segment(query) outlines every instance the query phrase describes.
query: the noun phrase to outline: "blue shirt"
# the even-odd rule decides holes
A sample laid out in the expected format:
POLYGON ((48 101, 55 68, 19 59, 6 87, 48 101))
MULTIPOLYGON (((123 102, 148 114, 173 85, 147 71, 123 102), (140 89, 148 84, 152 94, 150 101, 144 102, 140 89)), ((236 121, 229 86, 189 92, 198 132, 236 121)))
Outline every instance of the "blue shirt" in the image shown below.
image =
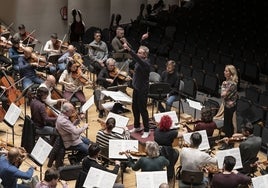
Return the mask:
POLYGON ((24 56, 20 57, 19 56, 18 63, 20 71, 20 74, 21 78, 24 77, 28 78, 32 78, 37 77, 35 70, 35 69, 28 61, 24 56))
POLYGON ((28 169, 29 170, 25 172, 21 171, 15 166, 9 163, 9 162, 6 157, 7 156, 2 155, 1 157, 0 155, 0 177, 2 180, 2 185, 6 188, 17 188, 17 178, 28 179, 29 179, 32 177, 33 173, 33 169, 32 167, 28 169))

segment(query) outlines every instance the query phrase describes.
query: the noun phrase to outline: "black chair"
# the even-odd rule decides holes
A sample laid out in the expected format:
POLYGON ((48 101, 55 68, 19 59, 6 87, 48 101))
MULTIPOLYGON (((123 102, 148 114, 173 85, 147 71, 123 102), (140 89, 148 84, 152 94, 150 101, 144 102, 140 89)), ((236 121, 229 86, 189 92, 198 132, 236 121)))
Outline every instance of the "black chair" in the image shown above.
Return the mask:
POLYGON ((205 75, 204 82, 204 86, 203 86, 205 93, 207 93, 209 95, 217 97, 219 96, 219 79, 217 74, 210 73, 206 73, 205 75))
POLYGON ((203 91, 205 76, 205 71, 200 69, 194 69, 192 73, 192 77, 196 80, 196 85, 197 83, 198 89, 199 91, 203 91))
POLYGON ((200 188, 205 188, 206 186, 204 182, 203 184, 203 180, 204 176, 203 172, 195 172, 183 170, 181 173, 181 180, 179 180, 179 187, 182 188, 193 188, 191 187, 200 188))
POLYGON ((251 63, 247 62, 246 64, 245 62, 245 67, 244 78, 245 80, 255 84, 257 84, 261 81, 259 79, 260 77, 260 68, 258 63, 251 63))
POLYGON ((189 77, 184 77, 182 81, 184 82, 184 86, 185 86, 181 93, 182 96, 188 98, 192 99, 196 99, 197 90, 198 88, 196 82, 197 81, 193 78, 189 77))
POLYGON ((75 186, 75 188, 83 188, 84 181, 85 181, 87 176, 87 172, 86 172, 82 170, 79 172, 79 173, 75 186))
MULTIPOLYGON (((152 99, 154 104, 154 102, 156 102, 157 106, 159 102, 163 102, 166 98, 168 93, 170 92, 171 88, 169 84, 168 83, 158 82, 160 83, 155 83, 150 85, 148 93, 148 97, 152 99)), ((154 113, 154 105, 153 103, 152 110, 152 117, 154 113)))

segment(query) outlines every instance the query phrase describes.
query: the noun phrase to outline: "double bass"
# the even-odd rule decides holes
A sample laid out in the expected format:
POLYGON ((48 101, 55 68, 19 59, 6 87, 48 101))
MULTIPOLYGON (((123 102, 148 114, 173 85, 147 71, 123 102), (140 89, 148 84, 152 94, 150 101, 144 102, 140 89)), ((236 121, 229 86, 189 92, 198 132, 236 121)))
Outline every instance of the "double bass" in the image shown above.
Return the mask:
POLYGON ((22 92, 15 87, 15 83, 13 78, 10 75, 9 77, 3 69, 2 72, 4 76, 1 79, 1 85, 5 87, 6 88, 7 96, 9 103, 9 104, 13 103, 18 106, 23 105, 25 101, 23 95, 22 97, 22 92))

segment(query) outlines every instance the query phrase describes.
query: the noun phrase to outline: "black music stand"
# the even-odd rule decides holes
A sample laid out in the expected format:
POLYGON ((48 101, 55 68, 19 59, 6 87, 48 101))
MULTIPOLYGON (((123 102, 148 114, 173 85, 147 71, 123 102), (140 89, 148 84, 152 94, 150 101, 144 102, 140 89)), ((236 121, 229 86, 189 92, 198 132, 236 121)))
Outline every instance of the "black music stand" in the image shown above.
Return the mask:
POLYGON ((50 55, 49 54, 48 59, 47 61, 55 65, 56 64, 58 64, 58 59, 62 56, 59 54, 52 54, 54 55, 50 55))

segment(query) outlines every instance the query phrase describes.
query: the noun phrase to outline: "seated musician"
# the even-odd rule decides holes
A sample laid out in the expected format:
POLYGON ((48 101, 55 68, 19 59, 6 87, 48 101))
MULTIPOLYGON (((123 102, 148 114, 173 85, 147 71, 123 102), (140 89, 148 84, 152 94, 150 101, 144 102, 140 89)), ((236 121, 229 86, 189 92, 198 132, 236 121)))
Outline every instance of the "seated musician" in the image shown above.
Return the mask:
POLYGON ((23 89, 27 88, 29 86, 34 83, 39 84, 43 83, 43 80, 37 76, 35 69, 39 67, 38 61, 37 63, 35 59, 32 58, 32 56, 33 48, 29 47, 25 47, 24 50, 24 56, 20 57, 19 56, 18 62, 20 73, 20 77, 25 79, 22 80, 23 88, 23 89))
POLYGON ((25 26, 22 24, 20 24, 18 28, 19 32, 15 33, 13 37, 14 38, 17 40, 18 39, 20 41, 22 41, 22 43, 27 45, 28 44, 35 44, 39 41, 36 39, 27 31, 26 30, 25 26))
POLYGON ((209 135, 209 137, 213 135, 214 129, 218 128, 217 127, 216 123, 213 120, 213 116, 210 108, 208 107, 203 107, 201 110, 201 121, 198 121, 194 126, 194 131, 206 130, 207 134, 208 137, 209 135))
POLYGON ((63 104, 61 112, 58 116, 58 117, 56 121, 56 128, 58 132, 62 139, 65 149, 71 149, 79 151, 79 156, 81 156, 81 159, 87 155, 88 153, 88 148, 90 143, 91 143, 89 139, 85 137, 82 137, 81 134, 88 128, 88 124, 83 125, 85 126, 79 127, 77 126, 79 122, 76 120, 70 121, 72 120, 70 118, 74 115, 75 111, 74 107, 70 102, 69 104, 68 102, 63 104))
MULTIPOLYGON (((100 154, 101 150, 100 146, 96 143, 93 143, 89 145, 88 150, 88 156, 83 159, 82 164, 82 170, 87 173, 88 173, 91 167, 92 167, 105 171, 115 174, 118 174, 120 166, 120 161, 115 160, 115 166, 113 170, 111 170, 102 165, 98 163, 98 158, 100 154)), ((115 183, 113 187, 114 188, 124 188, 124 185, 117 183, 115 183)))
POLYGON ((58 68, 60 72, 64 71, 65 70, 68 63, 68 62, 73 60, 74 55, 82 57, 81 56, 79 53, 76 53, 76 50, 74 46, 73 45, 69 45, 68 48, 67 52, 62 55, 58 60, 58 68))
POLYGON ((108 48, 105 42, 103 41, 101 41, 101 33, 100 31, 96 31, 94 34, 94 41, 93 41, 89 44, 89 48, 88 53, 90 61, 90 65, 93 66, 94 70, 96 73, 98 75, 102 68, 105 67, 105 63, 108 57, 108 48))
POLYGON ((47 41, 44 47, 44 51, 48 53, 48 55, 50 55, 59 54, 60 52, 60 48, 62 41, 58 40, 57 33, 52 33, 50 37, 51 37, 50 40, 47 41))
MULTIPOLYGON (((240 137, 241 138, 240 140, 244 139, 246 136, 246 140, 242 141, 239 146, 241 157, 243 169, 239 169, 240 172, 246 174, 247 174, 251 173, 254 167, 250 167, 258 160, 257 155, 261 148, 262 141, 261 137, 253 135, 254 127, 250 122, 246 122, 244 126, 242 126, 242 133, 236 133, 231 137, 234 138, 239 138, 237 139, 238 141, 240 137)), ((225 138, 226 144, 228 144, 228 138, 225 138)))
POLYGON ((169 160, 170 164, 167 168, 168 180, 171 181, 175 176, 174 167, 178 159, 179 155, 179 151, 176 149, 172 147, 172 144, 176 138, 181 137, 182 137, 182 135, 188 131, 184 127, 182 131, 172 130, 170 129, 172 125, 172 120, 170 116, 166 115, 164 115, 161 119, 159 123, 159 127, 156 128, 154 132, 154 140, 161 146, 160 154, 164 156, 169 160))
MULTIPOLYGON (((202 172, 202 167, 208 164, 218 165, 217 164, 217 159, 214 157, 212 157, 207 153, 203 151, 200 151, 198 148, 202 141, 202 137, 200 133, 199 132, 195 132, 191 134, 190 139, 190 147, 183 147, 180 154, 180 157, 181 171, 187 170, 185 171, 202 172)), ((205 177, 204 179, 204 183, 208 185, 208 181, 205 177)))
POLYGON ((162 72, 160 80, 162 82, 169 83, 172 89, 168 95, 166 102, 166 108, 165 110, 161 103, 159 103, 158 107, 160 112, 170 111, 172 106, 173 102, 179 99, 179 91, 183 90, 184 86, 184 82, 180 80, 180 78, 178 72, 174 70, 176 65, 175 61, 171 60, 169 60, 166 65, 166 70, 162 72))
POLYGON ((34 168, 32 165, 26 172, 19 170, 19 166, 21 165, 22 161, 22 157, 20 152, 19 149, 14 147, 15 148, 12 148, 8 151, 7 156, 3 155, 0 156, 0 179, 2 179, 2 180, 1 184, 6 188, 19 188, 26 187, 21 184, 18 184, 17 181, 18 178, 25 179, 31 179, 33 175, 34 169, 34 168))
POLYGON ((85 95, 84 94, 82 90, 83 82, 82 84, 79 78, 83 74, 81 70, 81 65, 72 60, 68 62, 67 66, 67 70, 64 70, 61 75, 59 79, 59 84, 61 84, 64 86, 64 90, 63 95, 66 100, 71 101, 72 97, 76 97, 80 102, 82 106, 86 101, 85 95))
POLYGON ((146 143, 146 152, 147 156, 146 157, 142 157, 135 163, 129 154, 127 154, 128 158, 128 165, 135 171, 136 171, 140 170, 144 172, 149 171, 163 171, 165 167, 166 167, 169 165, 169 161, 164 156, 160 156, 159 147, 159 146, 156 142, 148 141, 146 143))
MULTIPOLYGON (((108 58, 106 62, 106 67, 102 68, 102 69, 99 74, 97 80, 98 85, 101 86, 101 87, 95 90, 94 93, 94 101, 98 111, 99 111, 99 118, 102 118, 104 115, 104 110, 102 106, 104 97, 101 93, 102 90, 112 86, 116 86, 120 85, 123 81, 119 79, 119 71, 115 66, 115 60, 112 58, 108 58)), ((125 80, 126 81, 130 80, 131 79, 130 77, 126 77, 125 80)))
POLYGON ((251 178, 245 175, 238 173, 238 171, 233 169, 236 163, 236 159, 232 156, 226 156, 224 157, 223 166, 223 171, 222 173, 214 174, 213 179, 212 177, 211 187, 214 188, 235 188, 239 186, 240 185, 246 185, 250 184, 251 180, 251 178))
POLYGON ((36 133, 42 135, 42 134, 53 135, 58 135, 58 134, 55 128, 56 117, 49 117, 46 110, 46 106, 45 103, 44 103, 47 97, 49 92, 47 88, 43 87, 41 87, 37 89, 36 98, 31 101, 30 106, 31 113, 31 117, 36 129, 35 128, 36 133))
POLYGON ((98 143, 103 150, 102 153, 108 157, 109 140, 112 139, 128 139, 130 138, 130 134, 127 127, 125 127, 124 132, 122 135, 118 133, 112 132, 112 131, 116 124, 116 122, 115 118, 112 117, 108 119, 107 120, 105 123, 105 128, 98 131, 96 137, 96 143, 98 143))
POLYGON ((59 102, 66 102, 66 99, 62 98, 56 99, 52 99, 51 95, 51 91, 52 91, 56 84, 56 80, 54 76, 52 75, 48 75, 44 83, 40 84, 39 88, 40 87, 44 87, 48 89, 48 95, 45 101, 46 104, 50 106, 54 106, 55 105, 59 102))
POLYGON ((56 188, 59 181, 59 184, 60 182, 62 188, 67 188, 69 187, 67 183, 67 182, 60 180, 59 179, 60 176, 58 171, 54 169, 50 168, 45 171, 45 175, 44 180, 41 181, 37 183, 38 184, 34 187, 37 188, 56 188))
POLYGON ((23 56, 23 51, 20 51, 19 40, 13 38, 11 39, 12 45, 12 46, 9 50, 9 57, 12 61, 13 66, 12 66, 14 70, 19 71, 19 69, 18 60, 20 56, 23 56))

